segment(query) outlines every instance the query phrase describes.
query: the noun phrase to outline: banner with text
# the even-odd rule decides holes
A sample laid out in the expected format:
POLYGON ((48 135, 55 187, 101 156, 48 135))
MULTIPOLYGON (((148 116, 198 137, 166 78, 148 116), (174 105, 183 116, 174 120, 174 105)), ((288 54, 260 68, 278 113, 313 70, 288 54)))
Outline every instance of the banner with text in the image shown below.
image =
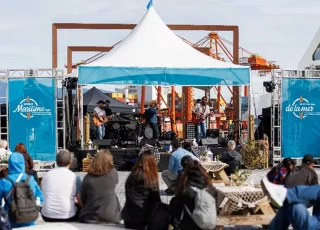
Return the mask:
POLYGON ((320 139, 320 79, 294 79, 284 78, 282 81, 282 157, 302 158, 306 154, 310 154, 316 157, 320 157, 320 150, 318 146, 320 139))
POLYGON ((9 79, 8 88, 9 127, 10 150, 14 151, 16 143, 24 143, 28 152, 35 160, 48 161, 55 161, 56 151, 57 151, 56 134, 56 108, 55 91, 56 89, 55 80, 51 78, 21 78, 17 79, 9 79))

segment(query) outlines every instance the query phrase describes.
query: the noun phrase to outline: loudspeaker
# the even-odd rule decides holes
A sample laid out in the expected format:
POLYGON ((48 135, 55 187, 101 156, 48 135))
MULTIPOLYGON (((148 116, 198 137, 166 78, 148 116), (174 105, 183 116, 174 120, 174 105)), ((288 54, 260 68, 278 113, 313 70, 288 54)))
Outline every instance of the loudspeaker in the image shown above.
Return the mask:
POLYGON ((77 141, 77 127, 76 126, 72 126, 71 129, 71 141, 72 143, 76 143, 77 141))
MULTIPOLYGON (((269 138, 269 143, 270 147, 272 142, 271 137, 271 107, 266 108, 262 109, 262 126, 260 130, 259 129, 260 133, 262 131, 262 134, 266 134, 269 138)), ((275 112, 274 110, 275 117, 275 121, 276 121, 274 125, 276 126, 280 125, 278 123, 278 107, 275 107, 275 112)), ((275 142, 275 146, 278 146, 279 144, 277 140, 278 140, 278 134, 279 133, 275 132, 275 138, 274 136, 275 142)), ((260 134, 260 139, 262 139, 262 135, 260 134)))
POLYGON ((207 129, 206 133, 207 137, 214 138, 218 138, 219 136, 219 129, 207 129))
POLYGON ((95 143, 96 143, 96 146, 97 144, 99 148, 108 147, 112 146, 111 145, 112 139, 96 139, 92 141, 95 143))
POLYGON ((155 139, 147 139, 145 138, 141 140, 140 145, 141 147, 147 144, 150 145, 155 146, 157 144, 157 140, 155 139))
POLYGON ((201 139, 202 146, 203 145, 218 145, 218 138, 204 138, 206 139, 201 139))

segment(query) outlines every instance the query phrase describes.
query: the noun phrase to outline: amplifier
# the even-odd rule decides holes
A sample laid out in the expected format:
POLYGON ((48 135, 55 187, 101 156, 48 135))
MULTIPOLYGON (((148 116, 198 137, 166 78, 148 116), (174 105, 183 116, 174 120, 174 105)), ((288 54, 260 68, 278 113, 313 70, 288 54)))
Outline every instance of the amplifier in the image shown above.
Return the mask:
POLYGON ((96 139, 92 141, 94 142, 94 143, 100 147, 98 148, 106 147, 110 147, 111 145, 112 139, 96 139))
POLYGON ((206 139, 201 139, 202 146, 203 145, 218 145, 218 138, 204 138, 206 139))

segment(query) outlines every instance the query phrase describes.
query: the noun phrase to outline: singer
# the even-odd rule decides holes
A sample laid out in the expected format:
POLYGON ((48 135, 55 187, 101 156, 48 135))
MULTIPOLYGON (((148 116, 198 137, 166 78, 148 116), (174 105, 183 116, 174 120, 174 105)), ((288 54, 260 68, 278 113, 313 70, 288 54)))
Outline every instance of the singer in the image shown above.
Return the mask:
POLYGON ((147 123, 149 124, 153 131, 153 139, 159 140, 159 131, 157 125, 158 108, 156 102, 154 101, 152 101, 147 111, 147 123))

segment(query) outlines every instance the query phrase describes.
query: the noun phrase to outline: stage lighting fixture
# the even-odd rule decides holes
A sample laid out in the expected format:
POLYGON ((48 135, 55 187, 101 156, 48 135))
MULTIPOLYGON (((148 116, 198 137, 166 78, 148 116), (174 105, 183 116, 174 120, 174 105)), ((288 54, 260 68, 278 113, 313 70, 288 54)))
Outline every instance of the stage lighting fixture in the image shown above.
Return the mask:
POLYGON ((265 87, 267 92, 270 93, 272 93, 275 88, 275 84, 271 81, 266 81, 268 82, 263 82, 263 86, 265 87))

